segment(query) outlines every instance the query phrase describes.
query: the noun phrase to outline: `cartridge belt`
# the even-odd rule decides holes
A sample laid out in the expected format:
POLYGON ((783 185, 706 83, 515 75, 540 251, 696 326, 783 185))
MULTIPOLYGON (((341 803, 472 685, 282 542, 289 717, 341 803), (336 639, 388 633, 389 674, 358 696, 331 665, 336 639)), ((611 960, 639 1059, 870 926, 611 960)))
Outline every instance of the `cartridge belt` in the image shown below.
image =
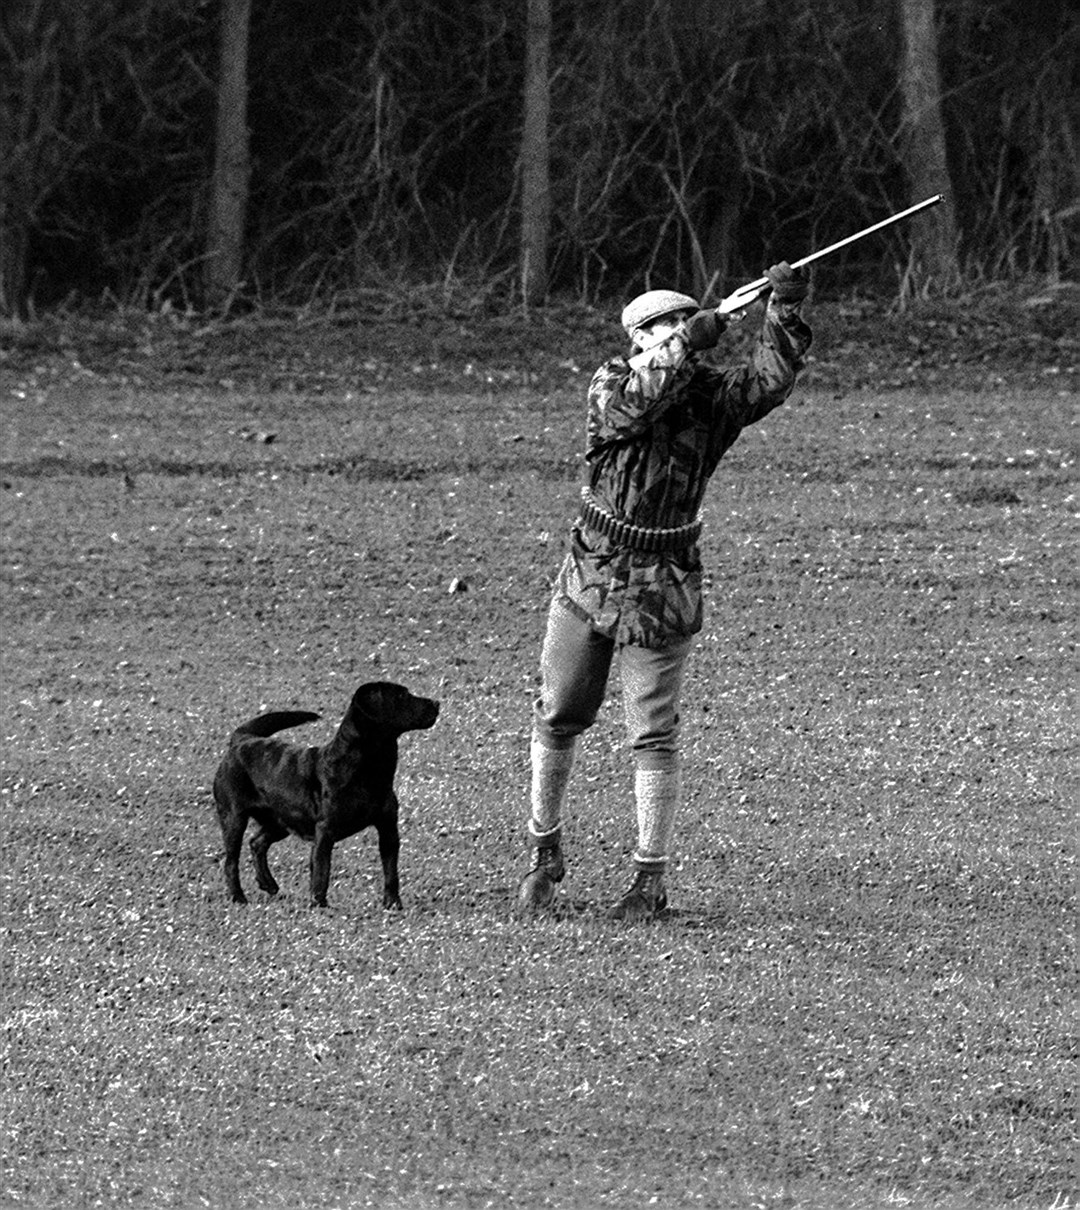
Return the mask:
POLYGON ((607 538, 616 545, 641 553, 664 553, 682 549, 695 543, 702 533, 702 521, 700 517, 692 523, 672 528, 653 528, 635 525, 620 519, 597 502, 589 487, 581 488, 582 503, 578 524, 607 538))

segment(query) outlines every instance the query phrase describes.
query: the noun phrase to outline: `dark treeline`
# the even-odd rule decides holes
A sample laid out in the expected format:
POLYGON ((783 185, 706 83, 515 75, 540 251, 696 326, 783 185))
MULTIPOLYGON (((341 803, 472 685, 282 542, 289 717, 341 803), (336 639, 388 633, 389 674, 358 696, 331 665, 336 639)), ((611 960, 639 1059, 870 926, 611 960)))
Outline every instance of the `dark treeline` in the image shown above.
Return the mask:
MULTIPOLYGON (((920 151, 911 149, 912 102, 903 92, 905 6, 930 5, 935 20, 945 170, 957 271, 964 278, 1066 273, 1075 252, 1080 153, 1075 102, 1080 43, 1074 9, 1063 0, 552 0, 550 33, 548 292, 592 300, 659 280, 708 293, 756 275, 769 258, 806 252, 918 200, 920 151)), ((512 298, 520 289, 523 84, 530 31, 523 0, 249 0, 246 126, 250 136, 242 246, 242 291, 250 300, 300 303, 437 283, 512 298)), ((202 306, 219 100, 221 0, 7 0, 2 7, 0 234, 0 301, 7 312, 105 296, 127 304, 202 306)), ((894 290, 914 283, 909 233, 897 230, 824 266, 818 280, 894 290)))

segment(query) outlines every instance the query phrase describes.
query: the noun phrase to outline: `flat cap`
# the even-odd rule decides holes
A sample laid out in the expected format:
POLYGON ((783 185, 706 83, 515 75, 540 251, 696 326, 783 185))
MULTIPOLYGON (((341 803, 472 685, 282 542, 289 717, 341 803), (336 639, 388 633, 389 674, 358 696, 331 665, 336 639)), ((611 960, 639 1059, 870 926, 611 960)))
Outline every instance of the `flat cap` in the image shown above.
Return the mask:
POLYGON ((687 295, 669 290, 652 290, 638 296, 629 302, 624 309, 621 316, 621 323, 628 335, 632 335, 633 331, 642 325, 665 315, 683 310, 692 311, 700 311, 700 305, 695 299, 687 295))

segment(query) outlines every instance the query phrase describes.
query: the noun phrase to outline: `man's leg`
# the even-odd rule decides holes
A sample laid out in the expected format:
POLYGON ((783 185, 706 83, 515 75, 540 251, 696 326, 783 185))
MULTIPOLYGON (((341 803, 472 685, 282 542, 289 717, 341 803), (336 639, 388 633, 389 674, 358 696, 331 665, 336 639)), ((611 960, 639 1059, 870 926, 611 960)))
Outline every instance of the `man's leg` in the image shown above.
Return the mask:
POLYGON ((681 797, 680 725, 679 706, 684 670, 691 643, 690 639, 660 650, 626 646, 621 652, 624 705, 627 727, 635 762, 635 793, 638 841, 634 854, 635 877, 632 885, 611 913, 614 919, 649 919, 666 906, 665 872, 670 857, 675 819, 681 797))
POLYGON ((613 643, 595 632, 589 624, 555 599, 551 606, 541 657, 541 693, 534 707, 533 730, 530 747, 531 767, 530 816, 527 835, 532 853, 531 868, 520 886, 519 903, 526 910, 544 909, 553 901, 556 886, 566 871, 561 846, 561 820, 566 791, 574 761, 577 736, 594 722, 603 700, 613 652, 613 643))

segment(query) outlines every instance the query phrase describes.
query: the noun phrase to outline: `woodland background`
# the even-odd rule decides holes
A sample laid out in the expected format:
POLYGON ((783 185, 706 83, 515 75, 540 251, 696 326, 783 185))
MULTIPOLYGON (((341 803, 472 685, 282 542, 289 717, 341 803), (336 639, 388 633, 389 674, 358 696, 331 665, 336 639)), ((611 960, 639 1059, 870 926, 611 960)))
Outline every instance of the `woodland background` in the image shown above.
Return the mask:
POLYGON ((370 305, 419 286, 484 302, 542 304, 560 296, 591 303, 662 282, 714 298, 775 258, 805 253, 935 192, 947 203, 820 266, 817 289, 884 290, 904 298, 947 291, 959 281, 1068 277, 1076 257, 1080 163, 1076 90, 1080 45, 1075 9, 1063 0, 629 0, 378 0, 5 0, 0 18, 0 308, 10 316, 101 300, 131 306, 229 309, 268 303, 370 305))
MULTIPOLYGON (((3 1205, 467 1210, 488 1207, 1062 1210, 1075 1205, 1075 450, 1078 345, 1076 16, 1061 0, 87 0, 0 0, 0 663, 2 667, 0 1131, 3 1205), (805 253, 939 191, 946 203, 819 264, 810 314, 816 340, 792 399, 744 438, 711 487, 704 549, 711 620, 686 682, 688 776, 671 919, 624 935, 602 919, 630 866, 632 786, 615 702, 592 733, 567 826, 574 856, 558 919, 515 921, 537 651, 580 480, 584 390, 627 292, 667 283, 713 301, 778 257, 805 253), (371 837, 339 846, 328 913, 307 910, 302 846, 281 846, 282 896, 228 910, 209 784, 227 732, 259 708, 320 709, 324 737, 358 682, 398 678, 443 700, 441 722, 406 752, 401 773, 406 911, 390 922, 378 905, 371 837)), ((725 360, 755 338, 751 321, 724 333, 725 360)))

